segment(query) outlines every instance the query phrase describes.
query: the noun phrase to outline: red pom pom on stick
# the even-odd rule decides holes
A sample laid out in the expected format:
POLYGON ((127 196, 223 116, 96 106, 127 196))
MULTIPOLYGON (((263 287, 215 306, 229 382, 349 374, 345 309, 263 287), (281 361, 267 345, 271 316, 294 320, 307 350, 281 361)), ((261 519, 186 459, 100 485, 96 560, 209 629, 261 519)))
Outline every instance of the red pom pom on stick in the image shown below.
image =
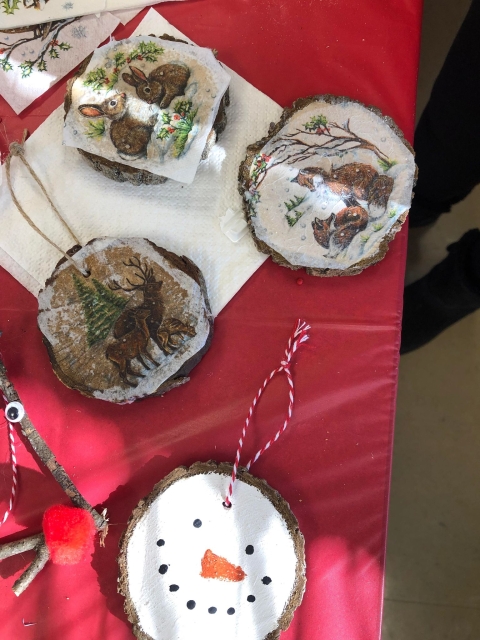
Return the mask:
POLYGON ((43 528, 46 544, 50 553, 50 557, 53 563, 63 565, 72 565, 84 561, 93 553, 94 547, 93 543, 96 529, 92 515, 84 509, 60 505, 51 506, 44 514, 43 521, 43 528))

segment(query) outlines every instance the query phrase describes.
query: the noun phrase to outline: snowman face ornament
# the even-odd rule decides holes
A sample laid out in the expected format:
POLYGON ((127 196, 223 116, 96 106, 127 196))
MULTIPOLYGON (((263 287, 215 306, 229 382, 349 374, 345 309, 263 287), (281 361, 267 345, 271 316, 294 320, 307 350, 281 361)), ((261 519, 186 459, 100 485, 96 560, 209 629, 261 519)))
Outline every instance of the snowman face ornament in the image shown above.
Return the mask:
POLYGON ((283 498, 265 482, 242 470, 238 473, 231 509, 222 506, 232 471, 232 464, 209 462, 176 469, 164 479, 133 513, 121 543, 119 591, 126 597, 125 608, 137 639, 146 640, 188 640, 192 638, 214 640, 272 640, 288 627, 302 599, 305 587, 304 539, 298 528, 298 522, 283 498))

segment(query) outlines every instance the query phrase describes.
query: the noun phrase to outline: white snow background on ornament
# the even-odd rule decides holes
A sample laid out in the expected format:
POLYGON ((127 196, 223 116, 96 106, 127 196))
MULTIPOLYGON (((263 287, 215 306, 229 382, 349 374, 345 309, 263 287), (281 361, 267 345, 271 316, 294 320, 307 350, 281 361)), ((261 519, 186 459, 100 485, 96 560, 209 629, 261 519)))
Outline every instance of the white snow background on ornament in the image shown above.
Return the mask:
MULTIPOLYGON (((229 208, 242 215, 242 200, 237 188, 238 168, 245 155, 247 144, 264 136, 271 122, 279 119, 282 108, 228 68, 230 76, 231 105, 227 110, 228 124, 208 158, 200 164, 195 180, 191 185, 184 185, 170 180, 163 185, 138 187, 109 180, 92 169, 75 149, 62 146, 63 120, 63 106, 54 111, 26 143, 26 157, 41 179, 56 205, 71 225, 84 244, 95 237, 146 237, 158 245, 194 261, 204 273, 214 316, 220 311, 267 258, 256 250, 249 233, 234 245, 221 231, 219 219, 229 208)), ((4 179, 0 189, 0 264, 36 296, 62 256, 45 242, 22 218, 12 202, 4 179)), ((15 159, 12 163, 12 182, 23 206, 45 233, 65 249, 72 245, 72 240, 59 223, 38 187, 15 159)), ((151 8, 133 35, 144 33, 166 33, 189 40, 151 8)))
POLYGON ((226 510, 222 503, 227 491, 230 477, 210 472, 179 480, 158 496, 136 527, 128 543, 127 562, 129 594, 134 604, 143 631, 155 640, 171 640, 175 638, 207 638, 211 640, 261 640, 278 626, 278 621, 289 601, 295 581, 297 560, 294 544, 282 515, 258 489, 238 479, 235 484, 232 509, 226 510), (207 549, 242 568, 247 577, 237 583, 200 577, 201 561, 207 549), (168 568, 163 574, 158 571, 163 564, 168 568), (195 602, 194 609, 186 607, 189 601, 195 602), (253 547, 253 553, 245 552, 248 546, 253 547), (178 590, 170 591, 170 585, 178 586, 178 590), (217 610, 213 615, 208 610, 213 607, 217 610), (226 613, 231 607, 236 611, 232 614, 226 613))

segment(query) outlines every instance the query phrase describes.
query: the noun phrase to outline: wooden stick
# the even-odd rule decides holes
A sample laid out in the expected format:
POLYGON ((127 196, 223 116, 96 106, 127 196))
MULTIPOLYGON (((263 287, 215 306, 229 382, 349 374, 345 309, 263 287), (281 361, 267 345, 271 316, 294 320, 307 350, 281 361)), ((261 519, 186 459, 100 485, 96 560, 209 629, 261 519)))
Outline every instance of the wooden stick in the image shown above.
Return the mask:
MULTIPOLYGON (((57 461, 55 456, 33 425, 26 412, 24 416, 20 422, 22 433, 28 440, 36 454, 51 473, 56 481, 75 506, 82 508, 90 512, 93 518, 98 531, 104 531, 108 526, 107 520, 94 509, 85 499, 80 493, 62 466, 57 461)), ((9 379, 3 362, 0 357, 0 389, 9 402, 21 401, 13 385, 9 379)))
POLYGON ((43 534, 41 534, 42 541, 35 547, 36 551, 36 557, 26 570, 14 583, 12 589, 17 597, 28 587, 36 576, 44 567, 50 556, 48 548, 44 540, 43 534))
POLYGON ((45 541, 43 534, 37 534, 32 536, 4 544, 0 548, 0 560, 31 550, 35 548, 45 541))

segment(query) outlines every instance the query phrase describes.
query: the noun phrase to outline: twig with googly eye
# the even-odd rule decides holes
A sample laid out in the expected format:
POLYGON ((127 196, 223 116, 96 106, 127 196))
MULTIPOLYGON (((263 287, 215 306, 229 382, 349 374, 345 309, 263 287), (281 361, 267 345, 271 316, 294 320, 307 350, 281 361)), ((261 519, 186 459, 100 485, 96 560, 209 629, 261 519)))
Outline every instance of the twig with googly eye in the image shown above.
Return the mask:
MULTIPOLYGON (((100 514, 89 504, 79 491, 44 440, 31 422, 12 383, 9 379, 2 360, 0 358, 0 390, 6 402, 5 416, 9 422, 20 424, 22 435, 28 440, 36 455, 47 468, 74 505, 87 511, 91 514, 97 529, 100 533, 100 543, 103 547, 103 542, 108 530, 108 520, 106 516, 106 510, 100 514)), ((13 591, 17 596, 21 594, 45 565, 49 557, 49 552, 43 534, 39 534, 0 546, 0 560, 31 549, 36 551, 36 556, 33 562, 13 585, 13 591)))

